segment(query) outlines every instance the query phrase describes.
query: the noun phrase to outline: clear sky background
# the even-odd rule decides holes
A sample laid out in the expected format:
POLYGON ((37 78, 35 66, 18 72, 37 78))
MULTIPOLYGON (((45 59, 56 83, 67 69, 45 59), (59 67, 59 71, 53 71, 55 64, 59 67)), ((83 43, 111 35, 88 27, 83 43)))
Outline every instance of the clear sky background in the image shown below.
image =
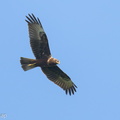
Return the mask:
POLYGON ((120 120, 120 0, 57 0, 10 0, 6 1, 4 0, 0 2, 0 54, 1 58, 0 63, 0 115, 5 113, 7 118, 0 116, 0 120, 4 119, 7 120, 120 120), (47 79, 45 75, 41 71, 39 67, 32 70, 25 72, 22 69, 19 61, 20 57, 35 58, 30 47, 29 41, 27 24, 25 21, 25 16, 29 13, 34 13, 35 16, 39 17, 49 40, 50 49, 53 57, 57 58, 61 61, 60 68, 70 76, 73 81, 78 87, 77 92, 73 96, 66 95, 64 91, 47 79))

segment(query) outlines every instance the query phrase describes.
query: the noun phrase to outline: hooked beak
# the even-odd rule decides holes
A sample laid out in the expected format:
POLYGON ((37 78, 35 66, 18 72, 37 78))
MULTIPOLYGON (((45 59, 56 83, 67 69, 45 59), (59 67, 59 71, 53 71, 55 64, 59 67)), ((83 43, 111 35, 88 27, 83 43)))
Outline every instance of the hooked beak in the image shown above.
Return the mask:
POLYGON ((60 61, 57 61, 57 64, 60 64, 60 61))

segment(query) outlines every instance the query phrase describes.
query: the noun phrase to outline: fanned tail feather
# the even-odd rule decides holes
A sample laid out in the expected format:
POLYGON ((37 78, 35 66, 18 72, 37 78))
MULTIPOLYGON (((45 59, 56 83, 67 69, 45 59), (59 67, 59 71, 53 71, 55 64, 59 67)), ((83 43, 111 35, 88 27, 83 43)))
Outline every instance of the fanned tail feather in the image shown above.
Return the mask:
POLYGON ((25 72, 26 71, 36 67, 36 60, 35 59, 31 59, 22 57, 20 58, 20 62, 22 66, 21 66, 25 72))

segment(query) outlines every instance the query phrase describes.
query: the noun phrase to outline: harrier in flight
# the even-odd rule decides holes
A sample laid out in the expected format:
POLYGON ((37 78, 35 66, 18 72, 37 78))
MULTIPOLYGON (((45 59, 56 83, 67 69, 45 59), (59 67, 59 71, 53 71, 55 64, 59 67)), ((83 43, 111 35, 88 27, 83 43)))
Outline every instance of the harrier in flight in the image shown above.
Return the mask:
POLYGON ((29 15, 25 17, 28 18, 25 20, 28 24, 29 35, 30 39, 30 44, 33 52, 36 58, 37 59, 32 59, 21 57, 20 61, 23 69, 25 71, 29 70, 36 67, 41 67, 41 69, 43 72, 47 77, 50 80, 59 86, 64 90, 65 90, 66 94, 69 93, 69 95, 74 94, 76 91, 77 86, 72 82, 69 76, 60 69, 60 68, 56 65, 60 63, 60 61, 52 57, 49 46, 47 37, 45 32, 39 19, 40 18, 36 18, 33 14, 27 14, 29 15))

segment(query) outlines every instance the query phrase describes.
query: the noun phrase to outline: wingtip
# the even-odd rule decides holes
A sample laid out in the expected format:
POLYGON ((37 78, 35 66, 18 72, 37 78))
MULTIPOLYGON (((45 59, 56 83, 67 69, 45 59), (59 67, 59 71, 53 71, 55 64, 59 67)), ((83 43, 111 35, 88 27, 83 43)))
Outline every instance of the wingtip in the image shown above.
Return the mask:
POLYGON ((26 18, 25 21, 29 24, 31 24, 35 23, 36 24, 40 24, 42 28, 42 25, 38 17, 34 17, 36 16, 32 13, 30 15, 29 13, 26 17, 25 15, 26 18))
POLYGON ((72 94, 73 96, 76 91, 77 86, 75 85, 74 85, 68 89, 65 90, 66 96, 68 93, 71 97, 72 94))

